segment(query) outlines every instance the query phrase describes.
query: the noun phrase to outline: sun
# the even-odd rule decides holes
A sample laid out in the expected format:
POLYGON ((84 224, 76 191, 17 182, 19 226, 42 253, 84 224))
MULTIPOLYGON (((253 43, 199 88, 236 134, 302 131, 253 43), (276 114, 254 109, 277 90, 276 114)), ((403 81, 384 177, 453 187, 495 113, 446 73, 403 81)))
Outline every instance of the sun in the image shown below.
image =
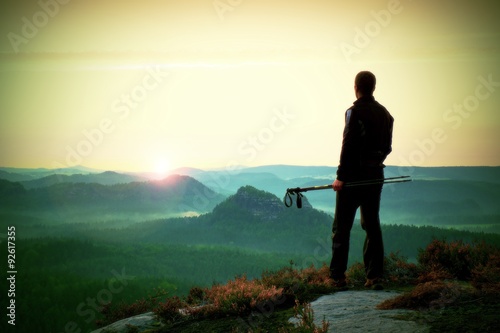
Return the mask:
POLYGON ((154 164, 154 173, 156 178, 161 179, 165 178, 168 174, 170 169, 170 165, 168 159, 164 157, 159 157, 161 158, 157 158, 154 164))

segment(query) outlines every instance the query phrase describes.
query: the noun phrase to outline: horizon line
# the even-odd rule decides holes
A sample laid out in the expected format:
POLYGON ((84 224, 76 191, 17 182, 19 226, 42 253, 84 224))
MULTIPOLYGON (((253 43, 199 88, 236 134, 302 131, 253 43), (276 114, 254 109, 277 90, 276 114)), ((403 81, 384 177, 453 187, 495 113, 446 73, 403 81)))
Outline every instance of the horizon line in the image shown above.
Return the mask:
MULTIPOLYGON (((183 166, 170 169, 165 171, 164 174, 171 174, 177 170, 184 169, 192 169, 207 172, 214 171, 232 171, 244 169, 248 169, 266 167, 306 167, 329 168, 338 168, 338 165, 317 165, 281 164, 267 164, 251 166, 239 165, 232 166, 230 170, 228 167, 215 167, 205 168, 190 166, 183 166)), ((109 168, 100 168, 90 167, 83 165, 78 165, 58 167, 48 168, 50 167, 34 167, 12 166, 8 166, 2 165, 0 169, 29 170, 45 170, 49 171, 78 169, 99 172, 104 172, 111 171, 119 173, 121 172, 128 173, 149 173, 153 174, 158 172, 147 170, 129 170, 109 168)), ((455 168, 459 167, 464 168, 491 168, 500 167, 500 165, 447 165, 429 166, 407 165, 386 165, 385 168, 455 168)))

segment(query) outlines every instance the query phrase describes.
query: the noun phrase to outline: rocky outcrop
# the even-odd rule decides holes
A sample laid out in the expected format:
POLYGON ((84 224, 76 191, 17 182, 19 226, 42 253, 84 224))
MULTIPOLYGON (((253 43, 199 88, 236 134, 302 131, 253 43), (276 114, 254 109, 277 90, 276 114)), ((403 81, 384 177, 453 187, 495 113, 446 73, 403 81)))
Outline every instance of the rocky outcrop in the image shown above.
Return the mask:
POLYGON ((119 321, 102 328, 96 330, 90 333, 117 333, 136 332, 140 333, 145 332, 152 329, 157 329, 163 325, 157 320, 155 315, 151 312, 139 315, 125 319, 119 321))
MULTIPOLYGON (((385 300, 396 297, 399 293, 390 291, 344 291, 320 297, 315 301, 310 304, 314 314, 314 321, 317 326, 321 327, 322 320, 329 322, 329 332, 339 332, 360 333, 373 332, 396 333, 424 333, 429 332, 429 326, 411 321, 400 320, 395 317, 409 312, 409 310, 377 310, 376 306, 385 300)), ((296 317, 289 321, 297 322, 296 317)))
POLYGON ((285 208, 280 200, 276 196, 266 192, 258 190, 250 186, 246 186, 240 188, 234 196, 233 199, 235 204, 248 211, 254 216, 258 217, 264 220, 275 220, 285 208))
MULTIPOLYGON (((314 314, 314 321, 317 326, 321 328, 323 319, 329 323, 329 332, 339 332, 360 333, 373 332, 396 333, 425 333, 429 332, 429 327, 424 324, 411 321, 397 319, 398 316, 412 311, 406 310, 378 310, 375 306, 388 299, 393 298, 399 295, 396 291, 373 291, 346 291, 322 296, 310 304, 314 314)), ((110 325, 91 332, 92 333, 125 333, 132 332, 145 333, 151 330, 157 329, 162 326, 153 313, 149 312, 144 314, 121 320, 110 325)), ((296 323, 300 321, 296 318, 292 318, 289 322, 296 323)))
MULTIPOLYGON (((215 208, 213 212, 216 218, 231 216, 235 219, 241 220, 241 217, 246 214, 251 216, 257 220, 263 222, 274 221, 285 215, 283 214, 287 209, 282 200, 273 194, 265 191, 259 190, 251 186, 245 186, 238 189, 237 193, 231 196, 215 208)), ((302 199, 303 205, 302 204, 303 209, 313 208, 304 196, 302 199)))

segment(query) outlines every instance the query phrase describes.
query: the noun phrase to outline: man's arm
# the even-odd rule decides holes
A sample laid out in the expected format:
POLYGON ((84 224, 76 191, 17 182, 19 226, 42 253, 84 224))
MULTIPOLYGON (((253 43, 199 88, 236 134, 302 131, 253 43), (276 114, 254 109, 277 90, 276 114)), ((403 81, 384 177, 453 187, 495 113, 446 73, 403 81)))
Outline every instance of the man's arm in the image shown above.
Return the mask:
MULTIPOLYGON (((350 179, 352 176, 353 171, 359 167, 360 159, 359 161, 360 155, 361 137, 363 133, 363 124, 358 118, 357 113, 352 108, 346 111, 344 132, 343 133, 342 148, 340 156, 340 162, 337 171, 337 180, 344 182, 350 179)), ((343 186, 338 183, 337 187, 341 188, 343 186)))

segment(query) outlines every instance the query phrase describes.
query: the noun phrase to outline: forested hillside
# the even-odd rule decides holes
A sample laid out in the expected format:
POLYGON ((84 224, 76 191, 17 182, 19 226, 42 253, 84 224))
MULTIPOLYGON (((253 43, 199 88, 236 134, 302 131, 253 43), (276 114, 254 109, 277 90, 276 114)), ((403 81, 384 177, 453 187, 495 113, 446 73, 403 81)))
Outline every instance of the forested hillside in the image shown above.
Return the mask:
MULTIPOLYGON (((111 185, 104 185, 99 183, 77 182, 62 182, 43 187, 36 187, 28 190, 20 183, 0 179, 0 206, 3 212, 13 215, 43 218, 53 223, 100 222, 119 219, 137 222, 146 219, 174 216, 195 215, 208 212, 224 198, 194 179, 186 176, 173 175, 162 180, 152 181, 120 183, 111 185)), ((117 175, 107 173, 106 179, 115 179, 117 175)))
MULTIPOLYGON (((500 167, 402 167, 388 166, 385 170, 386 178, 405 175, 410 176, 412 182, 400 184, 388 184, 384 186, 381 211, 382 223, 391 224, 426 225, 438 225, 444 227, 453 227, 468 230, 481 230, 500 233, 500 167)), ((287 188, 306 187, 331 184, 336 176, 336 168, 324 166, 303 166, 273 165, 248 168, 230 172, 225 170, 204 172, 184 170, 185 174, 188 174, 221 193, 230 194, 235 193, 241 186, 250 185, 274 194, 282 198, 287 188)), ((307 192, 307 195, 312 206, 333 215, 334 211, 335 193, 328 190, 307 192)))

